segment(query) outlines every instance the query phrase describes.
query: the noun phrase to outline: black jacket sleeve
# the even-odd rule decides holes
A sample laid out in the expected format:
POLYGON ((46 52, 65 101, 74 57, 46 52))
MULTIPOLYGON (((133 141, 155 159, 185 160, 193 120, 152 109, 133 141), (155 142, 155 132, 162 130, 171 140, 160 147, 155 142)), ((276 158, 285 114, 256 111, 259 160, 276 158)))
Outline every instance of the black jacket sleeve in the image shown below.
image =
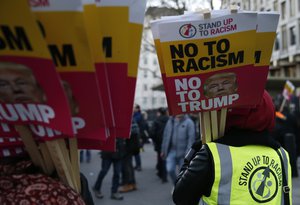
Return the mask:
POLYGON ((186 162, 182 167, 178 176, 177 181, 174 188, 173 196, 173 200, 176 205, 194 205, 198 204, 200 199, 204 195, 209 197, 211 189, 213 182, 213 166, 211 154, 207 146, 205 144, 190 162, 186 162))

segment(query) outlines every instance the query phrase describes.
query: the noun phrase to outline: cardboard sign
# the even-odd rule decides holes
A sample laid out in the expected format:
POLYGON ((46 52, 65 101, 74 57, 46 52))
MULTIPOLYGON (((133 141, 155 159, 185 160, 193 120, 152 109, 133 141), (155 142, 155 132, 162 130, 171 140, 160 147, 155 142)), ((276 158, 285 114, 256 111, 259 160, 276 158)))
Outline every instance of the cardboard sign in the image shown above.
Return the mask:
MULTIPOLYGON (((274 42, 276 36, 276 32, 279 19, 279 14, 274 12, 258 12, 257 21, 256 43, 254 56, 255 60, 255 69, 258 69, 258 71, 253 78, 255 81, 262 82, 266 82, 269 70, 270 60, 272 53, 274 42)), ((252 83, 251 85, 252 89, 257 91, 258 94, 263 92, 265 87, 265 83, 252 83)))
POLYGON ((84 18, 89 44, 93 58, 93 62, 96 69, 96 75, 98 88, 100 91, 102 96, 106 96, 102 98, 103 108, 106 124, 109 129, 109 136, 116 136, 115 124, 115 120, 113 112, 112 101, 109 86, 108 80, 107 67, 105 62, 104 53, 101 45, 105 42, 102 33, 100 32, 99 21, 97 13, 96 5, 95 1, 91 0, 83 0, 84 12, 84 18))
MULTIPOLYGON (((151 22, 151 29, 154 41, 154 43, 156 48, 157 58, 158 56, 158 61, 161 73, 162 81, 163 79, 163 84, 166 85, 166 75, 163 60, 162 52, 161 48, 159 32, 159 26, 158 28, 159 23, 163 20, 159 19, 151 22)), ((167 86, 164 87, 165 93, 169 93, 168 88, 167 86)), ((169 113, 174 113, 172 112, 172 108, 170 105, 168 108, 169 113)), ((167 102, 171 102, 170 98, 169 100, 169 96, 168 94, 166 95, 167 101, 167 102)))
MULTIPOLYGON (((50 140, 58 138, 65 138, 69 136, 67 136, 61 132, 41 125, 30 124, 29 126, 28 124, 28 128, 32 134, 36 142, 41 142, 46 140, 50 140)), ((19 137, 19 133, 15 130, 15 127, 11 124, 4 123, 0 123, 0 136, 4 138, 10 138, 19 137)), ((81 134, 81 129, 85 129, 86 123, 84 119, 79 117, 72 117, 72 121, 73 133, 77 136, 80 132, 81 134)))
POLYGON ((116 150, 116 142, 115 144, 116 138, 112 136, 109 136, 106 141, 101 141, 101 142, 89 139, 80 139, 78 140, 79 148, 82 149, 88 149, 99 150, 108 151, 112 151, 112 152, 116 150))
POLYGON ((80 0, 71 1, 49 0, 49 6, 36 6, 32 8, 43 29, 46 41, 47 41, 49 50, 52 55, 53 60, 60 75, 69 101, 72 114, 83 121, 84 121, 84 127, 81 127, 76 136, 79 138, 86 138, 105 141, 107 137, 106 124, 102 100, 107 96, 102 96, 98 89, 94 64, 85 29, 83 13, 83 8, 80 0), (63 4, 63 8, 58 5, 63 4))
POLYGON ((4 148, 0 147, 0 158, 9 157, 23 156, 27 155, 27 154, 26 150, 22 147, 14 146, 16 147, 8 147, 4 148))
MULTIPOLYGON (((206 19, 201 18, 199 14, 195 17, 189 19, 174 20, 176 21, 158 22, 158 28, 159 38, 166 77, 164 82, 167 89, 168 102, 171 114, 175 114, 216 110, 227 107, 242 106, 253 106, 257 104, 261 96, 266 79, 259 69, 254 69, 254 57, 256 41, 256 30, 257 14, 252 12, 240 12, 236 14, 228 13, 231 11, 215 11, 210 18, 206 19), (262 91, 253 90, 252 83, 255 78, 257 83, 262 91), (219 14, 223 12, 223 16, 219 14)), ((271 49, 274 44, 270 44, 267 49, 271 49)))
POLYGON ((60 130, 67 135, 72 136, 73 134, 69 105, 63 89, 58 75, 56 71, 45 42, 42 36, 38 26, 29 8, 28 1, 24 0, 6 0, 1 2, 0 13, 0 39, 1 43, 0 58, 1 85, 0 100, 0 121, 18 124, 38 124, 49 127, 56 130, 60 130), (18 14, 12 17, 12 13, 18 14))
POLYGON ((120 123, 122 126, 122 128, 127 135, 130 136, 131 123, 135 92, 136 86, 138 67, 139 59, 140 55, 141 41, 142 36, 144 19, 146 4, 146 0, 141 0, 139 1, 131 1, 129 7, 129 41, 130 49, 128 61, 128 69, 126 77, 128 83, 125 83, 128 91, 126 96, 125 95, 122 97, 126 97, 127 104, 123 108, 123 118, 121 118, 120 123))
POLYGON ((143 15, 145 8, 145 1, 119 0, 111 1, 106 0, 97 2, 97 7, 98 19, 101 21, 99 25, 103 36, 103 46, 107 68, 107 72, 109 81, 109 87, 111 92, 112 102, 116 125, 116 131, 117 137, 129 138, 130 128, 132 116, 134 96, 137 72, 137 66, 141 35, 142 29, 143 15))
POLYGON ((11 138, 5 137, 0 137, 0 148, 16 147, 24 147, 24 145, 22 141, 19 137, 9 137, 11 138))
MULTIPOLYGON (((129 50, 128 46, 129 32, 129 0, 122 1, 122 0, 117 1, 113 1, 103 0, 105 1, 96 2, 97 17, 101 34, 103 38, 100 42, 102 42, 102 50, 104 50, 105 64, 107 69, 106 69, 109 85, 111 95, 113 112, 115 120, 116 130, 116 136, 121 137, 128 137, 128 134, 120 132, 121 125, 120 121, 124 116, 124 107, 127 103, 126 97, 128 90, 125 91, 126 84, 131 82, 125 81, 124 76, 127 76, 128 62, 128 56, 129 50)), ((101 68, 96 67, 98 73, 103 72, 101 68)))

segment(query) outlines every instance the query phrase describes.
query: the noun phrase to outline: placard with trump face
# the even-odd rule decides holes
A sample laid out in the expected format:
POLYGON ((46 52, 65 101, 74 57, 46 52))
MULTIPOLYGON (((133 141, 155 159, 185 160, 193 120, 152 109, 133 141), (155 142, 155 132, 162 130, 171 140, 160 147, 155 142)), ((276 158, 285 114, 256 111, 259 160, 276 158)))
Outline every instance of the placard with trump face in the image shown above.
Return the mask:
POLYGON ((56 71, 45 42, 39 29, 38 25, 31 12, 27 0, 5 0, 1 2, 0 13, 0 40, 1 44, 0 55, 0 121, 15 124, 31 124, 42 125, 60 131, 69 136, 73 136, 73 132, 69 105, 66 97, 59 77, 56 71), (18 15, 11 15, 13 13, 18 15))
POLYGON ((218 11, 211 11, 211 18, 204 18, 202 14, 196 13, 182 16, 163 19, 154 23, 153 32, 158 53, 160 61, 168 103, 171 115, 183 113, 200 112, 215 110, 230 107, 248 107, 255 106, 261 97, 266 80, 268 69, 267 63, 270 58, 274 38, 269 40, 271 36, 275 33, 278 20, 278 14, 273 14, 262 16, 255 12, 247 12, 239 11, 236 13, 232 13, 228 10, 220 10, 218 11), (268 38, 267 42, 261 42, 257 33, 264 38, 268 38), (255 30, 268 24, 273 26, 267 26, 267 29, 255 30), (260 22, 257 20, 260 16, 260 22), (260 42, 259 45, 255 42, 260 42))

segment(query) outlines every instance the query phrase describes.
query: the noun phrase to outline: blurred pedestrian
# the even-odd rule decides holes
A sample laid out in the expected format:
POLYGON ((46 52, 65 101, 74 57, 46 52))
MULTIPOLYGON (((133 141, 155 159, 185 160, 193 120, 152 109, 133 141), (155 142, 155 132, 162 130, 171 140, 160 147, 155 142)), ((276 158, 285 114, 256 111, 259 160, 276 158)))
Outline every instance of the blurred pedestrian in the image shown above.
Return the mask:
POLYGON ((132 159, 133 161, 133 156, 140 148, 139 143, 140 133, 138 125, 135 121, 136 120, 132 119, 131 129, 130 138, 126 140, 125 150, 124 155, 122 161, 122 177, 121 182, 122 180, 122 185, 119 190, 122 193, 133 191, 137 189, 136 184, 134 169, 132 159))
POLYGON ((91 159, 91 151, 89 150, 80 150, 80 161, 81 163, 85 161, 88 163, 90 163, 91 159))
POLYGON ((136 153, 133 153, 134 161, 135 161, 135 165, 134 169, 138 171, 141 171, 142 167, 141 169, 142 164, 141 159, 140 152, 143 146, 142 141, 141 135, 142 131, 142 126, 144 123, 144 121, 140 106, 136 104, 134 108, 133 114, 133 118, 135 122, 138 125, 139 129, 140 136, 139 139, 139 149, 134 152, 136 153))
POLYGON ((161 148, 163 136, 164 129, 167 122, 169 118, 167 114, 167 110, 164 108, 160 108, 157 110, 156 117, 156 118, 153 123, 151 129, 150 133, 150 137, 152 140, 154 145, 154 149, 157 153, 157 165, 156 163, 157 174, 161 179, 163 183, 167 182, 168 181, 167 178, 166 163, 164 158, 162 157, 161 156, 161 148))
POLYGON ((188 115, 190 116, 190 117, 193 121, 195 125, 195 140, 199 140, 201 138, 200 135, 200 124, 199 113, 192 113, 188 115))
POLYGON ((172 182, 175 184, 177 176, 177 172, 183 164, 184 160, 184 157, 191 146, 195 140, 195 127, 194 122, 190 119, 188 115, 181 114, 174 117, 170 117, 165 127, 163 136, 163 140, 161 150, 161 157, 166 159, 166 168, 168 173, 171 178, 172 182))
POLYGON ((116 141, 116 152, 102 151, 101 154, 102 161, 101 170, 98 175, 97 179, 93 188, 96 197, 102 199, 104 196, 101 191, 102 185, 103 180, 109 170, 111 165, 113 164, 113 173, 111 191, 111 199, 118 200, 123 200, 123 196, 118 193, 119 184, 121 171, 122 167, 122 159, 124 154, 125 148, 125 140, 123 139, 117 138, 116 141))
POLYGON ((278 111, 277 110, 276 115, 275 122, 275 127, 271 134, 281 145, 284 149, 286 149, 289 154, 291 167, 292 169, 292 177, 298 177, 297 158, 296 136, 297 122, 296 118, 292 115, 288 108, 289 107, 285 107, 282 113, 278 111))
POLYGON ((142 146, 145 144, 149 143, 149 131, 150 133, 149 129, 148 120, 148 116, 147 112, 143 111, 142 112, 142 119, 139 125, 140 131, 141 136, 142 146))

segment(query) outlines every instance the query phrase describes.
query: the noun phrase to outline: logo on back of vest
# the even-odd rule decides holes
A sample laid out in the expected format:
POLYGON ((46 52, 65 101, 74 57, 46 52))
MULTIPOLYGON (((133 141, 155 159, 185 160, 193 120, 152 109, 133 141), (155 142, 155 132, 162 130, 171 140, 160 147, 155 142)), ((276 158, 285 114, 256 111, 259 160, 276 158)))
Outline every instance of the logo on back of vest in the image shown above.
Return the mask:
POLYGON ((281 186, 282 182, 282 173, 280 164, 275 161, 274 159, 270 159, 270 157, 264 155, 262 156, 257 156, 248 161, 244 167, 240 175, 239 181, 239 185, 242 186, 247 187, 249 193, 254 200, 259 203, 263 203, 271 201, 277 194, 279 186, 281 186))
POLYGON ((261 167, 254 170, 254 171, 250 177, 248 188, 253 199, 258 202, 262 203, 267 202, 271 200, 276 196, 278 189, 278 181, 274 172, 268 167, 261 167))

